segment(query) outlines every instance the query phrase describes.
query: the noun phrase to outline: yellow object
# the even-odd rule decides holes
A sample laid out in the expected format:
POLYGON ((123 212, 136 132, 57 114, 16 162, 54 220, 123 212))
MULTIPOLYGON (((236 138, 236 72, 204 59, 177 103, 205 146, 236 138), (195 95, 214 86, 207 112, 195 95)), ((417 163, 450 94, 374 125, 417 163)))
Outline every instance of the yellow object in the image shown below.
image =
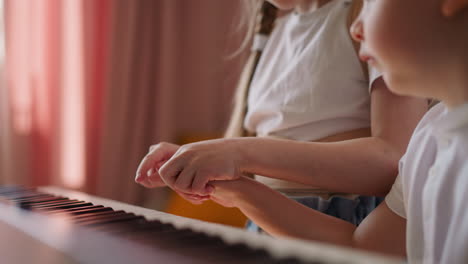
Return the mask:
POLYGON ((207 201, 200 205, 195 205, 187 201, 174 192, 173 191, 170 195, 169 203, 165 211, 172 214, 201 220, 215 223, 219 223, 232 226, 244 228, 247 218, 243 215, 241 211, 236 208, 227 208, 217 204, 211 201, 207 201))

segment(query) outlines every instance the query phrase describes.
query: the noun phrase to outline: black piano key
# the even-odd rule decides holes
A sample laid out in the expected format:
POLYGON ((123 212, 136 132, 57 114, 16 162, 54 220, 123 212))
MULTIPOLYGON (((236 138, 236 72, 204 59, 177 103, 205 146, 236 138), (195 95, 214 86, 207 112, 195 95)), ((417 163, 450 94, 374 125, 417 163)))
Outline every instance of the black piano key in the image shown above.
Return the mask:
POLYGON ((69 200, 68 198, 59 196, 45 196, 45 197, 27 198, 14 200, 19 204, 27 204, 38 203, 42 202, 53 201, 61 199, 65 199, 69 200))
POLYGON ((27 209, 35 207, 42 205, 54 204, 67 202, 70 201, 68 198, 53 198, 51 199, 38 200, 34 201, 20 202, 17 204, 22 208, 27 209))
POLYGON ((72 200, 65 199, 67 200, 63 200, 49 201, 36 203, 30 204, 31 208, 40 208, 44 207, 55 206, 65 204, 76 203, 80 203, 84 201, 72 200))
POLYGON ((123 215, 117 216, 116 216, 112 218, 96 220, 85 221, 81 222, 81 221, 76 223, 77 225, 88 226, 93 226, 106 224, 110 224, 118 222, 135 221, 133 220, 145 219, 141 216, 137 216, 131 213, 123 215))
POLYGON ((124 211, 121 210, 117 211, 111 211, 98 213, 96 214, 82 215, 74 217, 73 220, 75 222, 83 222, 92 220, 96 220, 107 219, 112 218, 116 216, 127 214, 129 214, 124 211))
MULTIPOLYGON (((95 209, 98 207, 94 205, 90 205, 92 206, 86 206, 74 208, 70 208, 54 211, 41 211, 42 213, 51 214, 56 214, 73 215, 75 211, 76 212, 82 210, 95 209)), ((99 208, 103 208, 102 206, 98 206, 99 208)), ((109 209, 112 210, 112 208, 109 209)))
POLYGON ((48 212, 49 214, 58 215, 63 215, 71 217, 91 214, 103 212, 113 211, 113 209, 109 207, 105 207, 101 205, 96 205, 92 206, 87 206, 79 208, 72 208, 60 211, 54 211, 48 212))
POLYGON ((61 204, 63 205, 52 206, 37 208, 35 209, 37 210, 56 211, 60 210, 64 210, 74 208, 80 208, 88 206, 92 206, 92 203, 80 202, 75 202, 77 203, 61 204))
POLYGON ((119 214, 123 213, 127 213, 125 211, 121 210, 113 211, 115 210, 112 210, 108 211, 103 211, 90 214, 84 214, 72 216, 75 218, 73 219, 86 219, 92 217, 96 217, 105 216, 117 213, 119 214))

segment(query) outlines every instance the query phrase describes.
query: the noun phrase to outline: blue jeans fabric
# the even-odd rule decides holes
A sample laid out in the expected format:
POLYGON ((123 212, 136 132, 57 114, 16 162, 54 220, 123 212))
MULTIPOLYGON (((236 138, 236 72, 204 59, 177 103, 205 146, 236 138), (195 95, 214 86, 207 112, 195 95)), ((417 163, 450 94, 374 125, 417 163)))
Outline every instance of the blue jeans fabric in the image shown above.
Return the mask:
MULTIPOLYGON (((382 197, 360 196, 353 200, 344 197, 334 196, 329 199, 324 199, 317 196, 312 196, 310 197, 293 197, 292 199, 308 207, 326 214, 332 216, 336 217, 349 222, 355 225, 359 225, 366 216, 381 203, 385 199, 382 197)), ((257 226, 254 222, 248 221, 246 228, 250 231, 257 232, 262 232, 261 228, 257 226)))

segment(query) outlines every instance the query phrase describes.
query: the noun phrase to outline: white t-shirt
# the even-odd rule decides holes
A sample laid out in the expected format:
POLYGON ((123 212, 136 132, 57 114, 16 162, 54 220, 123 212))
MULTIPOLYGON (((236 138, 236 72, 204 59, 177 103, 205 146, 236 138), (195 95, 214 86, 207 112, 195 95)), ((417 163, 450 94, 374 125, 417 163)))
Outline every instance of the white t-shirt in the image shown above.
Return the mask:
MULTIPOLYGON (((370 106, 369 86, 357 55, 347 27, 347 21, 350 6, 348 1, 333 0, 313 12, 303 14, 291 13, 277 20, 275 28, 266 45, 252 81, 248 98, 248 110, 244 125, 250 132, 256 132, 258 136, 266 136, 270 135, 297 140, 312 141, 343 132, 366 127, 370 124, 370 106)), ((372 79, 378 77, 373 74, 372 79)))
POLYGON ((409 263, 468 263, 468 193, 468 103, 449 111, 441 104, 432 108, 421 121, 413 135, 405 155, 400 162, 399 175, 386 199, 387 206, 397 214, 407 219, 407 250, 409 263))
MULTIPOLYGON (((252 81, 248 98, 248 109, 244 125, 246 129, 260 136, 270 136, 303 141, 312 141, 352 130, 370 127, 370 86, 362 67, 350 36, 347 22, 350 10, 350 1, 332 0, 319 9, 305 14, 292 13, 276 21, 275 28, 266 45, 252 81)), ((309 186, 263 177, 256 177, 263 183, 275 189, 311 189, 309 186)), ((369 75, 371 83, 381 75, 372 70, 369 75)))

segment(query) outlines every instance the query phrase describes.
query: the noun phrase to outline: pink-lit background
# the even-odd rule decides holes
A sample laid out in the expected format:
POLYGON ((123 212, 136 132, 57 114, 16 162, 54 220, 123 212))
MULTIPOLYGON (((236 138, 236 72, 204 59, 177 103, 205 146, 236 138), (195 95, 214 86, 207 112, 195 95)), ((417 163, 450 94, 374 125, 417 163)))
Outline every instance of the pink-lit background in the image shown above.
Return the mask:
POLYGON ((234 34, 238 5, 238 0, 209 0, 199 1, 177 0, 4 0, 6 37, 5 82, 1 83, 0 184, 13 183, 32 185, 57 185, 80 190, 122 201, 158 207, 166 195, 163 191, 149 192, 133 183, 134 174, 139 162, 151 144, 161 141, 179 142, 221 135, 228 119, 234 89, 243 57, 227 59, 239 44, 242 34, 234 34))

